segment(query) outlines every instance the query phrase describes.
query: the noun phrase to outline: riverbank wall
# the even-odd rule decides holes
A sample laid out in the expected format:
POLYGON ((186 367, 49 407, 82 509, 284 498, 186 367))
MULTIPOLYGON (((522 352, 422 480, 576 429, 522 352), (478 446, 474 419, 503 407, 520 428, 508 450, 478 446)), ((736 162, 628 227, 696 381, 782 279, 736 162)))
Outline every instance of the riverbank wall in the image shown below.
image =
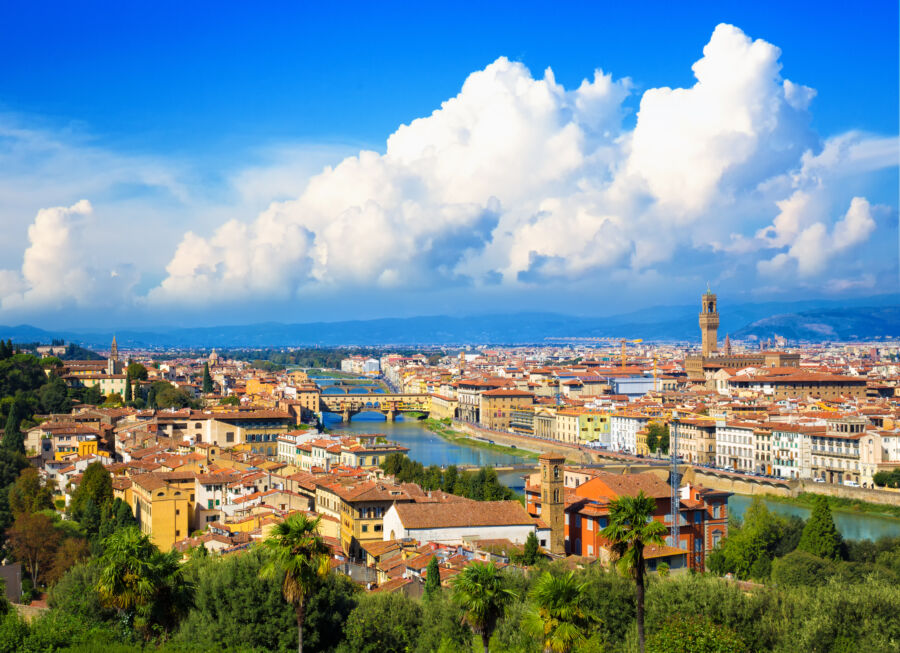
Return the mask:
MULTIPOLYGON (((683 466, 683 481, 717 490, 752 496, 759 495, 770 495, 793 498, 802 493, 811 493, 883 505, 900 505, 900 491, 864 488, 818 483, 807 480, 780 480, 740 475, 725 474, 700 467, 683 466)), ((650 471, 668 479, 668 468, 649 465, 647 461, 610 452, 592 450, 564 443, 483 429, 471 424, 454 420, 451 425, 452 430, 476 439, 492 441, 496 444, 563 456, 571 464, 589 465, 603 464, 606 470, 616 473, 625 473, 650 471)))
POLYGON ((854 500, 874 504, 895 506, 900 505, 900 492, 883 489, 862 488, 813 482, 809 480, 790 480, 781 482, 763 478, 731 477, 706 471, 702 468, 690 468, 685 477, 685 481, 713 489, 747 495, 771 495, 790 498, 794 498, 803 493, 809 493, 850 500, 854 500))
POLYGON ((570 462, 580 464, 589 464, 597 461, 592 458, 589 453, 578 447, 571 446, 564 443, 520 436, 516 435, 483 429, 468 423, 453 420, 450 427, 455 431, 475 439, 490 441, 500 445, 519 448, 541 453, 550 453, 563 456, 570 462))

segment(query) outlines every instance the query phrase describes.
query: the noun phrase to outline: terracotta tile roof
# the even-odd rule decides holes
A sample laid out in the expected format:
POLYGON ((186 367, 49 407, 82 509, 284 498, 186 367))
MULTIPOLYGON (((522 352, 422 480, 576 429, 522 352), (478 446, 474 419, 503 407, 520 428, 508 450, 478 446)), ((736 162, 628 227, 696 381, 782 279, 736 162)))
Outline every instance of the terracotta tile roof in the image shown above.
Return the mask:
POLYGON ((470 501, 468 502, 440 503, 412 503, 396 504, 395 508, 405 528, 412 529, 520 525, 533 525, 533 519, 517 501, 486 501, 482 502, 470 501))
POLYGON ((669 484, 665 482, 651 472, 646 472, 634 474, 616 474, 601 472, 596 474, 594 478, 575 489, 576 495, 593 499, 597 498, 598 485, 602 485, 616 496, 636 496, 641 490, 646 495, 652 498, 669 498, 671 491, 669 484))

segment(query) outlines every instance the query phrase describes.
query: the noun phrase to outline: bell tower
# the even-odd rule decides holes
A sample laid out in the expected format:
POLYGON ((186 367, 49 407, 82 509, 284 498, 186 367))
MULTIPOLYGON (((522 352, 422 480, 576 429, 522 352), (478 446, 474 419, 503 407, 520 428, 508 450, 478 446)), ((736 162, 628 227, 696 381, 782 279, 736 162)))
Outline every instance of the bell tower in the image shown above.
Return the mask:
POLYGON ((110 352, 107 362, 107 375, 113 375, 118 374, 120 370, 119 362, 118 349, 115 335, 114 335, 111 343, 110 352))
POLYGON ((564 457, 548 453, 540 456, 539 461, 541 476, 541 519, 550 526, 550 552, 554 554, 565 555, 564 496, 564 457))
POLYGON ((719 315, 717 309, 717 299, 716 295, 712 293, 708 284, 707 292, 703 294, 701 304, 701 311, 699 315, 699 324, 701 332, 702 346, 702 355, 707 358, 718 351, 717 336, 717 332, 719 324, 719 315))

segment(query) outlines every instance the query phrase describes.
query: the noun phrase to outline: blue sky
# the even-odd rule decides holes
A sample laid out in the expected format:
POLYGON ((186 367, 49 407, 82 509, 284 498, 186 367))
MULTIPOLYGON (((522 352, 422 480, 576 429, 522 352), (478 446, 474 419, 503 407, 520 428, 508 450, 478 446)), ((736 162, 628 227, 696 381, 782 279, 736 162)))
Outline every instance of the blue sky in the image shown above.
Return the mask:
POLYGON ((27 320, 47 326, 89 326, 99 318, 125 324, 244 322, 253 319, 320 319, 543 308, 585 314, 692 300, 708 278, 737 301, 873 294, 897 291, 898 14, 896 2, 866 3, 864 9, 836 3, 655 3, 635 9, 622 3, 461 3, 423 8, 422 3, 350 4, 268 3, 264 11, 239 2, 80 5, 20 3, 2 14, 0 115, 0 225, 9 236, 0 245, 0 324, 27 320), (701 88, 692 68, 712 46, 701 88), (457 100, 436 118, 397 130, 431 114, 453 97, 457 100), (327 164, 337 170, 307 184, 327 164))

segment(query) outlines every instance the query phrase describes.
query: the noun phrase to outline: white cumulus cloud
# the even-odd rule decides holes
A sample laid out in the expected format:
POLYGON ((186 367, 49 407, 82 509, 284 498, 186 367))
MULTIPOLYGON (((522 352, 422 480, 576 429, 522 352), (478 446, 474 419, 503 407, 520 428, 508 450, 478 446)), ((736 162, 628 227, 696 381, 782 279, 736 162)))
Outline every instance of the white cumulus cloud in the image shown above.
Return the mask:
POLYGON ((209 236, 187 233, 150 298, 158 302, 276 296, 290 299, 312 288, 418 288, 450 284, 531 284, 553 279, 582 279, 599 270, 637 274, 654 266, 672 264, 678 251, 727 251, 732 256, 764 257, 760 273, 793 260, 802 277, 823 273, 822 250, 833 258, 869 237, 874 226, 864 199, 855 200, 846 216, 829 231, 820 218, 840 200, 821 190, 835 166, 884 167, 891 144, 857 135, 829 141, 824 149, 809 125, 814 90, 781 77, 780 49, 762 40, 753 40, 735 26, 718 25, 693 70, 697 82, 689 88, 652 88, 643 93, 634 129, 622 127, 632 83, 599 70, 571 91, 557 83, 551 69, 536 79, 523 64, 501 58, 469 76, 458 94, 428 116, 401 126, 387 139, 384 154, 365 150, 314 176, 295 200, 274 203, 252 222, 229 221, 209 236))
POLYGON ((104 266, 104 252, 92 247, 89 230, 85 228, 85 221, 92 213, 92 205, 86 200, 82 200, 71 206, 41 209, 28 229, 29 245, 24 254, 20 271, 6 269, 0 271, 0 308, 16 310, 23 307, 56 309, 71 305, 86 307, 95 306, 109 307, 130 299, 129 294, 136 279, 128 266, 104 266))

